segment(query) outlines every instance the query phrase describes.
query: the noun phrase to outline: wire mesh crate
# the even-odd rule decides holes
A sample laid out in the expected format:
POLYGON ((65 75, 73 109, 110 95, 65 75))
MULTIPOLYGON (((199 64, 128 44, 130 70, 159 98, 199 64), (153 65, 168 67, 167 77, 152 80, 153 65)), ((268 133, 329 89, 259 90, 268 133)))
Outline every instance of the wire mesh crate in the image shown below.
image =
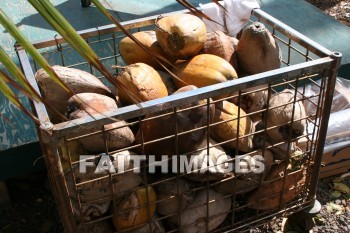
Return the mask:
MULTIPOLYGON (((67 232, 190 232, 223 232, 246 231, 277 216, 287 216, 308 207, 314 203, 317 183, 336 75, 340 64, 341 54, 331 52, 259 9, 252 11, 252 19, 261 21, 270 28, 282 51, 282 68, 225 82, 134 105, 123 107, 101 114, 91 115, 52 125, 46 107, 40 103, 33 103, 34 110, 41 123, 38 133, 51 183, 63 224, 67 232), (135 142, 124 148, 113 148, 108 138, 108 133, 122 128, 127 128, 135 134, 135 142), (267 103, 261 110, 248 113, 237 107, 247 103, 249 95, 263 92, 267 103), (297 109, 306 101, 312 102, 316 110, 303 115, 297 114, 297 109), (319 86, 319 94, 310 97, 305 95, 305 87, 309 82, 319 86), (273 110, 289 109, 290 113, 285 121, 272 118, 273 110), (271 141, 268 136, 272 132, 285 134, 282 141, 271 141), (280 104, 273 104, 272 99, 284 90, 289 98, 278 97, 280 104), (293 131, 298 123, 313 129, 308 131, 293 131), (102 144, 100 151, 85 150, 96 143, 102 144), (222 125, 231 125, 232 131, 226 137, 222 125), (116 122, 125 122, 113 127, 105 127, 116 122), (261 173, 253 173, 259 167, 264 168, 261 173), (261 119, 258 124, 252 121, 253 117, 261 119), (105 170, 95 173, 101 164, 105 170), (192 120, 186 125, 183 119, 192 120), (320 84, 315 83, 321 78, 320 84)), ((110 72, 117 74, 121 68, 112 68, 112 65, 124 65, 119 53, 118 43, 124 36, 114 25, 79 32, 97 53, 110 72)), ((86 70, 98 77, 112 89, 112 85, 105 81, 103 76, 85 61, 59 36, 51 40, 41 41, 34 44, 52 65, 56 64, 86 70)), ((22 48, 18 47, 17 52, 26 77, 36 90, 40 90, 33 74, 39 69, 22 48)), ((131 32, 153 29, 156 16, 122 23, 131 32)))

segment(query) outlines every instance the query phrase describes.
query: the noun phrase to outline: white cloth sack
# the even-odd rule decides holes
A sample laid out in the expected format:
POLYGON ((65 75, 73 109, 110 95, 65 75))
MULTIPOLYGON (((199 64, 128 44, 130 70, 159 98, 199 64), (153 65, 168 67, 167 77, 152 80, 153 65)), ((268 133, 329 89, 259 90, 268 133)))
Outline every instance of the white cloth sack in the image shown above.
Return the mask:
POLYGON ((251 13, 252 9, 260 8, 259 3, 255 0, 225 0, 220 3, 224 6, 227 11, 226 12, 214 3, 200 4, 200 7, 203 13, 207 15, 212 19, 218 23, 216 23, 206 19, 203 19, 207 27, 207 32, 216 31, 222 31, 226 32, 230 36, 236 36, 239 31, 244 27, 249 20, 251 13))

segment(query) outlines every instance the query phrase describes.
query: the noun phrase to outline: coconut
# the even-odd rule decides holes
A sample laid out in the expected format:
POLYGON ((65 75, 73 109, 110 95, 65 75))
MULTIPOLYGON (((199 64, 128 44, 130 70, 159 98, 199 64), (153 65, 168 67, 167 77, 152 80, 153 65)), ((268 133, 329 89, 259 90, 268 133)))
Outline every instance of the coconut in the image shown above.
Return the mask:
POLYGON ((173 94, 177 89, 175 85, 172 80, 172 76, 169 73, 162 71, 157 70, 157 71, 166 87, 169 95, 173 94))
POLYGON ((189 14, 176 14, 157 19, 156 23, 156 34, 157 40, 167 55, 179 59, 186 59, 199 53, 203 46, 206 39, 206 33, 207 35, 206 27, 203 21, 199 18, 193 15, 189 14))
POLYGON ((274 161, 272 151, 266 150, 256 152, 251 155, 245 155, 236 157, 236 159, 239 159, 239 166, 240 170, 236 170, 226 174, 227 180, 224 181, 215 186, 215 190, 221 193, 226 194, 243 194, 251 191, 258 187, 259 183, 267 176, 274 161))
POLYGON ((218 83, 223 82, 237 78, 237 74, 235 70, 229 62, 220 57, 210 54, 201 54, 194 57, 187 61, 180 63, 176 64, 174 69, 172 71, 179 79, 174 78, 173 80, 175 84, 178 88, 188 85, 194 85, 197 87, 202 87, 218 83))
MULTIPOLYGON (((119 47, 121 56, 126 64, 129 65, 136 63, 144 63, 156 69, 162 69, 162 66, 155 60, 153 55, 147 52, 137 44, 129 37, 124 37, 120 42, 119 47)), ((161 47, 157 41, 155 31, 143 31, 137 32, 132 34, 136 39, 148 49, 152 52, 161 56, 167 59, 170 59, 166 55, 161 47)), ((166 63, 162 62, 164 65, 168 66, 166 63)))
MULTIPOLYGON (((146 120, 141 124, 136 135, 136 144, 141 144, 141 135, 144 143, 173 135, 177 132, 180 133, 186 132, 206 125, 208 120, 207 106, 203 105, 192 109, 186 110, 173 114, 147 120, 149 118, 172 112, 172 110, 165 110, 146 116, 146 120)), ((177 141, 179 155, 196 150, 203 141, 206 135, 206 130, 204 129, 197 130, 180 135, 176 138, 175 137, 166 139, 156 142, 154 142, 144 145, 143 152, 140 146, 137 152, 148 155, 155 155, 159 157, 162 155, 166 155, 171 156, 176 154, 175 143, 177 141)), ((196 86, 186 86, 176 91, 173 95, 183 92, 196 89, 196 86)), ((182 106, 179 110, 200 105, 201 104, 205 103, 205 101, 197 101, 187 106, 182 106)), ((209 115, 212 116, 215 108, 213 104, 209 107, 209 115)))
MULTIPOLYGON (((104 128, 107 132, 105 132, 103 136, 102 133, 97 134, 85 137, 79 139, 79 142, 83 145, 86 150, 93 152, 100 152, 105 151, 106 147, 105 141, 107 144, 109 151, 111 151, 126 147, 132 144, 135 139, 133 133, 124 121, 116 120, 116 122, 109 124, 105 125, 104 128)), ((118 108, 115 101, 113 99, 103 95, 92 93, 81 93, 71 97, 68 101, 68 111, 70 119, 76 119, 90 115, 96 114, 100 114, 109 111, 114 110, 118 108)))
POLYGON ((121 73, 119 73, 117 78, 123 85, 127 87, 128 94, 121 89, 119 91, 119 96, 121 101, 124 105, 133 104, 137 103, 151 100, 163 97, 168 96, 168 92, 166 86, 162 80, 161 76, 159 74, 155 69, 148 65, 143 63, 136 63, 126 67, 121 73))
POLYGON ((72 170, 70 170, 65 174, 67 185, 69 190, 74 190, 77 183, 89 182, 79 186, 78 189, 79 200, 83 203, 90 203, 102 199, 106 199, 119 198, 125 195, 124 193, 137 187, 141 182, 141 177, 129 169, 132 169, 134 165, 130 161, 130 156, 135 154, 129 151, 123 151, 112 155, 113 159, 106 159, 111 158, 106 155, 101 156, 99 161, 94 155, 89 159, 85 161, 86 165, 86 171, 85 171, 79 167, 84 166, 82 160, 80 163, 73 166, 74 178, 73 181, 72 170), (109 172, 113 173, 111 179, 108 175, 109 172), (111 192, 113 187, 114 194, 111 192), (107 165, 104 164, 105 161, 107 165))
POLYGON ((112 208, 112 221, 115 227, 119 231, 126 230, 129 228, 144 224, 145 223, 152 219, 155 213, 156 206, 155 201, 156 203, 156 194, 154 190, 151 186, 146 187, 148 188, 143 188, 139 189, 124 197, 122 201, 112 208))
POLYGON ((252 136, 244 136, 254 132, 253 122, 251 120, 242 109, 240 109, 232 103, 227 101, 224 101, 216 103, 215 108, 215 112, 213 120, 213 124, 214 123, 224 122, 219 124, 211 126, 210 136, 215 140, 220 143, 225 141, 235 139, 235 140, 222 144, 223 147, 230 150, 236 149, 245 152, 249 152, 253 150, 252 136), (240 117, 239 122, 239 127, 237 126, 238 122, 238 113, 240 117), (243 137, 238 139, 238 146, 237 143, 237 137, 243 137))
POLYGON ((255 190, 247 196, 246 200, 250 208, 263 210, 279 208, 280 204, 283 206, 301 193, 304 188, 306 177, 306 171, 305 167, 301 167, 301 169, 294 171, 288 163, 288 161, 273 165, 271 169, 265 180, 261 182, 259 188, 255 190))
POLYGON ((61 80, 73 93, 69 93, 69 92, 65 90, 50 77, 43 69, 39 69, 35 74, 35 77, 40 88, 41 94, 44 101, 52 108, 47 108, 50 118, 51 122, 56 123, 62 122, 63 119, 54 111, 51 109, 54 109, 61 114, 64 115, 66 114, 66 108, 68 99, 74 94, 89 92, 96 93, 112 97, 114 98, 111 92, 98 78, 91 74, 85 71, 73 68, 69 68, 61 66, 56 65, 51 67, 61 80))
POLYGON ((161 221, 159 220, 157 220, 157 216, 155 214, 154 216, 150 222, 144 225, 143 226, 132 231, 134 233, 165 233, 165 230, 161 221))
POLYGON ((233 46, 230 40, 229 36, 227 36, 224 32, 220 31, 216 31, 214 32, 209 32, 207 33, 207 37, 202 49, 200 52, 202 54, 210 54, 218 56, 224 59, 230 63, 236 70, 237 68, 237 60, 234 47, 233 46))
POLYGON ((102 201, 94 203, 85 203, 81 202, 79 207, 78 201, 74 200, 76 199, 71 198, 72 207, 73 207, 74 214, 80 218, 83 217, 85 221, 90 221, 95 219, 100 216, 101 216, 106 213, 109 209, 111 201, 102 201))
POLYGON ((213 140, 209 138, 209 155, 207 148, 208 142, 206 138, 199 147, 204 149, 192 154, 188 157, 189 164, 193 164, 192 168, 189 172, 191 172, 185 177, 190 180, 202 182, 209 180, 217 180, 222 179, 229 170, 228 167, 228 161, 232 158, 227 155, 223 148, 219 145, 213 140))
POLYGON ((302 102, 298 98, 294 99, 294 91, 286 89, 284 91, 274 94, 271 98, 269 102, 269 108, 267 114, 267 128, 276 126, 278 126, 272 129, 268 129, 267 133, 270 138, 272 143, 287 141, 294 139, 300 136, 305 132, 306 126, 306 115, 304 106, 302 102))
POLYGON ((62 167, 64 173, 68 171, 70 168, 70 162, 72 163, 78 161, 80 155, 86 155, 87 153, 86 149, 83 146, 78 140, 73 140, 75 141, 68 141, 66 144, 60 143, 59 149, 60 147, 60 156, 62 167))
MULTIPOLYGON (((268 96, 268 92, 267 88, 268 86, 267 84, 265 85, 260 85, 258 86, 245 89, 241 92, 241 98, 235 97, 231 99, 229 99, 229 101, 235 104, 240 106, 246 113, 253 113, 261 110, 265 108, 267 103, 268 96)), ((255 113, 257 114, 250 115, 251 119, 255 122, 261 120, 262 118, 262 113, 255 113)))
POLYGON ((262 23, 258 22, 254 22, 243 30, 243 32, 238 44, 236 52, 237 53, 238 63, 239 68, 246 72, 250 74, 255 74, 279 68, 281 63, 281 56, 279 47, 274 38, 267 28, 262 23))
POLYGON ((194 201, 194 193, 191 189, 191 184, 186 180, 181 178, 175 179, 175 178, 168 181, 159 184, 155 188, 157 194, 157 198, 159 202, 157 202, 157 212, 162 215, 169 216, 185 209, 188 205, 194 201))
POLYGON ((170 221, 175 224, 180 228, 182 233, 199 233, 211 231, 218 227, 225 219, 228 214, 231 207, 231 198, 225 197, 221 194, 211 189, 207 190, 203 189, 196 194, 195 199, 186 209, 180 213, 180 217, 176 215, 170 218, 170 221), (206 229, 206 223, 208 220, 208 229, 206 229), (207 215, 207 208, 209 213, 207 217, 207 215), (179 224, 178 219, 181 219, 179 224))

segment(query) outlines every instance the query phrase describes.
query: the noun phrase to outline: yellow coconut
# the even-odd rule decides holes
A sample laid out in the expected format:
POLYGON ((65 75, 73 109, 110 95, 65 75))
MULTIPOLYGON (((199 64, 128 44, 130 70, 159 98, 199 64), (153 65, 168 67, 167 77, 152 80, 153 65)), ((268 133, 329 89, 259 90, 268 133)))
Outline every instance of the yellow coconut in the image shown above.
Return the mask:
POLYGON ((206 27, 203 21, 199 18, 193 15, 187 14, 175 14, 177 15, 172 15, 161 18, 156 21, 156 34, 157 40, 165 52, 169 55, 178 59, 186 59, 197 54, 201 50, 206 39, 206 33, 207 35, 206 27))
MULTIPOLYGON (((160 69, 163 67, 155 60, 153 55, 148 53, 131 39, 128 37, 126 37, 121 40, 119 45, 120 53, 125 63, 129 65, 136 63, 144 63, 149 65, 156 69, 160 69)), ((137 32, 132 34, 136 39, 140 41, 143 45, 151 51, 167 59, 169 59, 157 41, 155 31, 143 31, 137 32)), ((167 63, 163 62, 164 66, 167 63)))
POLYGON ((128 94, 124 92, 121 88, 118 93, 121 101, 124 105, 133 104, 138 102, 142 102, 151 100, 163 97, 168 96, 168 92, 166 86, 162 80, 161 76, 159 74, 155 69, 148 65, 143 63, 136 63, 126 67, 117 77, 122 84, 127 87, 128 94))
POLYGON ((112 220, 115 227, 118 231, 122 230, 126 230, 129 228, 143 224, 151 220, 155 213, 156 206, 155 201, 156 203, 156 194, 153 188, 151 186, 139 189, 124 197, 124 199, 111 210, 113 215, 112 220))
POLYGON ((221 123, 215 125, 211 127, 210 136, 218 142, 223 142, 228 140, 232 140, 221 145, 225 148, 230 150, 234 149, 245 152, 249 152, 253 150, 252 136, 245 136, 254 132, 254 126, 252 120, 246 114, 244 111, 232 103, 227 101, 218 102, 215 106, 215 112, 213 120, 214 123, 221 123), (238 115, 240 116, 239 121, 238 121, 238 115))
POLYGON ((235 79, 237 78, 237 74, 235 70, 229 62, 222 58, 215 55, 209 54, 201 54, 196 56, 185 62, 177 64, 173 71, 173 72, 180 80, 173 78, 175 85, 179 88, 188 85, 193 85, 198 87, 202 87, 215 84, 226 81, 235 79))

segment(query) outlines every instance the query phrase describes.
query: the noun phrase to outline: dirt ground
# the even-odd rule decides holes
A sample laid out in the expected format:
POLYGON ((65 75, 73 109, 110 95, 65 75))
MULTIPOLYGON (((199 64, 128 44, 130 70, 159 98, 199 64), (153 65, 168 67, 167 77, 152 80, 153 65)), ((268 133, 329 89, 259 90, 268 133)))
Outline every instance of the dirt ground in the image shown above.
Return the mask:
POLYGON ((350 0, 342 0, 344 1, 338 0, 306 0, 323 11, 329 15, 333 17, 344 24, 348 26, 350 26, 350 0))

